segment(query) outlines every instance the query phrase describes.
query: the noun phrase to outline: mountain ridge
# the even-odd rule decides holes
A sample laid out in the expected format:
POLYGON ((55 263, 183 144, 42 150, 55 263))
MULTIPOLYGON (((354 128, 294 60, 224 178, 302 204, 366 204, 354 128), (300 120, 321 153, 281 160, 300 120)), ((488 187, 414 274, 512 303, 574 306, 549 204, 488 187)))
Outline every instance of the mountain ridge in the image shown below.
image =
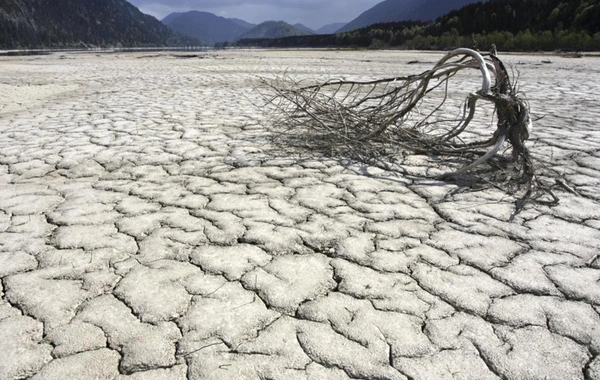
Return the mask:
POLYGON ((170 22, 180 16, 184 14, 186 12, 173 12, 168 15, 161 20, 160 21, 164 24, 166 24, 170 22))
POLYGON ((197 38, 210 45, 220 42, 234 41, 243 34, 251 30, 243 25, 243 20, 233 20, 218 16, 208 12, 198 11, 189 11, 187 12, 179 12, 170 14, 163 19, 163 23, 174 31, 186 35, 197 38))
POLYGON ((356 30, 337 34, 291 37, 275 39, 251 40, 239 41, 238 46, 286 48, 395 48, 415 50, 444 50, 466 47, 488 51, 493 44, 499 51, 600 52, 600 0, 492 0, 485 2, 477 2, 449 12, 431 22, 409 21, 376 24, 356 30))
POLYGON ((293 24, 293 26, 308 33, 312 34, 316 34, 315 30, 312 29, 300 23, 295 23, 297 24, 293 24))
POLYGON ((436 0, 386 0, 379 3, 362 13, 356 18, 337 30, 336 33, 340 33, 358 29, 371 25, 381 23, 407 21, 431 21, 444 14, 472 3, 480 2, 482 0, 446 0, 442 1, 436 0))
POLYGON ((249 31, 240 36, 239 39, 270 38, 276 38, 309 35, 313 34, 299 28, 284 21, 266 21, 261 23, 249 31))
POLYGON ((327 24, 316 30, 316 34, 332 34, 347 24, 348 23, 329 23, 331 24, 327 24))
POLYGON ((237 18, 227 18, 230 20, 235 23, 248 29, 249 30, 256 26, 257 24, 250 23, 244 20, 237 18))

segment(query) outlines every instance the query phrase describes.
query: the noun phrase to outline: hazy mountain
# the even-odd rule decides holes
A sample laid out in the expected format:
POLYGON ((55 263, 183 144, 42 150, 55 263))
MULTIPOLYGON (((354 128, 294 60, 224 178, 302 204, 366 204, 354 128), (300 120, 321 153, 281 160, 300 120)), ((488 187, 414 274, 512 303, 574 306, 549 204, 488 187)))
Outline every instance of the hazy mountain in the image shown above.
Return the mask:
POLYGON ((173 30, 180 33, 200 39, 210 46, 218 42, 233 41, 243 34, 247 32, 250 28, 243 26, 238 22, 206 12, 194 11, 189 11, 173 17, 170 15, 163 19, 163 23, 173 30))
POLYGON ((175 12, 168 15, 160 21, 162 22, 162 23, 166 25, 176 18, 184 14, 184 12, 175 12))
POLYGON ((334 33, 341 28, 347 24, 345 23, 331 23, 333 24, 328 24, 316 30, 317 35, 318 34, 332 34, 334 33))
POLYGON ((176 34, 153 17, 142 13, 139 9, 124 0, 54 0, 0 0, 0 48, 8 49, 17 48, 108 46, 122 45, 130 46, 198 45, 200 41, 176 34))
POLYGON ((243 27, 247 28, 247 30, 249 30, 256 26, 256 24, 253 24, 245 21, 245 20, 234 18, 227 18, 231 21, 243 27))
POLYGON ((254 38, 275 38, 293 36, 309 35, 313 34, 298 28, 283 21, 267 21, 258 25, 249 31, 243 34, 239 39, 254 38))
POLYGON ((300 23, 295 23, 297 24, 292 25, 299 29, 304 31, 310 34, 316 34, 316 32, 312 29, 300 23))
POLYGON ((462 7, 468 4, 475 3, 482 0, 385 0, 366 11, 356 18, 338 30, 337 32, 343 32, 362 28, 372 24, 390 22, 414 20, 425 21, 433 20, 438 17, 448 12, 462 7))

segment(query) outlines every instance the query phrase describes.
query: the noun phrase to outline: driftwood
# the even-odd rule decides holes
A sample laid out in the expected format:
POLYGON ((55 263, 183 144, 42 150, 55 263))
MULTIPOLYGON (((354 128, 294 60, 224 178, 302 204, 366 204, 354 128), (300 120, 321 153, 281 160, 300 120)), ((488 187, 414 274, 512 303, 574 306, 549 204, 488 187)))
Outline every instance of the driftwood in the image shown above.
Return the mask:
MULTIPOLYGON (((461 48, 448 53, 431 69, 416 75, 369 81, 334 80, 305 86, 287 77, 262 82, 269 91, 263 93, 267 107, 272 110, 269 121, 277 140, 291 146, 348 157, 371 163, 375 160, 393 160, 401 155, 401 151, 411 151, 429 155, 473 157, 470 164, 437 177, 443 180, 456 179, 491 161, 508 141, 513 155, 502 164, 494 163, 495 172, 504 171, 502 177, 510 192, 521 192, 517 208, 537 194, 540 188, 529 151, 525 144, 531 132, 532 122, 527 101, 519 92, 506 67, 493 50, 490 54, 481 54, 471 49, 461 48), (451 95, 451 80, 459 74, 471 71, 480 72, 482 88, 469 94, 459 104, 451 95), (488 138, 481 139, 481 126, 475 135, 471 130, 478 127, 471 125, 478 111, 487 106, 495 116, 495 129, 488 138), (452 103, 458 112, 448 117, 448 109, 452 109, 452 103)), ((558 201, 551 191, 552 202, 558 201)))

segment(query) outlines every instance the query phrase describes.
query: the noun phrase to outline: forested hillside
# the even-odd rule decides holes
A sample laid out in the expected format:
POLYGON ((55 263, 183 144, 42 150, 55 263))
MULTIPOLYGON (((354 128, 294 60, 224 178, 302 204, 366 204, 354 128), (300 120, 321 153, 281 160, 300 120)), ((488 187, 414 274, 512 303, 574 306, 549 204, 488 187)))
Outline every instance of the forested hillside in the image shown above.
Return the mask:
POLYGON ((338 32, 345 32, 362 28, 375 24, 384 23, 410 21, 430 21, 452 10, 459 9, 467 4, 479 2, 477 0, 384 0, 364 12, 355 19, 351 21, 338 30, 338 32))
POLYGON ((412 41, 415 47, 435 45, 444 46, 460 43, 470 36, 473 44, 486 45, 493 43, 504 50, 600 50, 600 0, 573 0, 569 1, 549 0, 510 0, 471 5, 443 16, 434 23, 428 25, 418 35, 422 38, 417 38, 412 41))
POLYGON ((147 46, 169 46, 200 44, 198 40, 181 36, 169 29, 153 17, 142 13, 136 7, 123 0, 0 0, 0 49, 116 46, 120 45, 132 47, 147 46))
POLYGON ((240 45, 247 45, 289 47, 295 46, 332 47, 395 47, 411 49, 446 49, 462 46, 486 49, 493 43, 501 50, 520 51, 550 51, 555 50, 578 51, 600 51, 600 0, 497 0, 484 3, 472 4, 451 12, 430 23, 389 23, 373 25, 363 29, 332 35, 289 38, 266 41, 258 40, 254 41, 248 40, 240 41, 240 45))

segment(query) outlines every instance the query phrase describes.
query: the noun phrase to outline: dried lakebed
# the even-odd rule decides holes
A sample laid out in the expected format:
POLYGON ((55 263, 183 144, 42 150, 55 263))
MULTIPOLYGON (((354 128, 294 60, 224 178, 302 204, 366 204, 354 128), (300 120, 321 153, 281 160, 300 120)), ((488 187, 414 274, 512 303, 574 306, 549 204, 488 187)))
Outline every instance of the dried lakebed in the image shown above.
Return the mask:
POLYGON ((253 88, 259 78, 284 73, 300 78, 326 79, 338 77, 370 79, 421 72, 440 58, 441 53, 297 51, 238 51, 205 53, 184 60, 169 54, 72 54, 0 59, 0 379, 449 379, 600 379, 600 102, 600 71, 597 58, 505 56, 520 72, 521 90, 528 95, 536 121, 530 146, 537 155, 547 157, 580 195, 563 192, 559 206, 529 205, 511 221, 515 200, 498 190, 462 191, 455 185, 425 179, 440 170, 423 156, 408 156, 404 169, 411 177, 321 156, 286 156, 269 144, 253 88))

